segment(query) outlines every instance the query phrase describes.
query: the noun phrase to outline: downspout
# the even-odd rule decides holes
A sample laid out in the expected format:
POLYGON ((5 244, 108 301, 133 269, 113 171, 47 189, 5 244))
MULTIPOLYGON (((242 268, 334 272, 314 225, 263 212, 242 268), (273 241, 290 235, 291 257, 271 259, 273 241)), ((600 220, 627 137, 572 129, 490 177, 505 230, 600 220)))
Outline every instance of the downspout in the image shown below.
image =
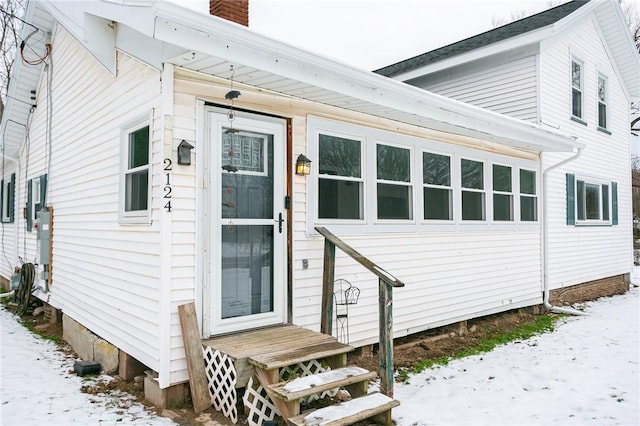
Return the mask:
POLYGON ((550 305, 549 299, 548 259, 548 238, 549 232, 548 217, 549 217, 547 197, 548 179, 548 173, 553 170, 567 163, 577 159, 582 154, 584 147, 579 147, 576 153, 570 157, 555 164, 549 167, 543 171, 543 191, 544 203, 543 210, 543 302, 546 309, 556 313, 561 313, 573 315, 587 315, 584 313, 573 309, 554 306, 550 305))

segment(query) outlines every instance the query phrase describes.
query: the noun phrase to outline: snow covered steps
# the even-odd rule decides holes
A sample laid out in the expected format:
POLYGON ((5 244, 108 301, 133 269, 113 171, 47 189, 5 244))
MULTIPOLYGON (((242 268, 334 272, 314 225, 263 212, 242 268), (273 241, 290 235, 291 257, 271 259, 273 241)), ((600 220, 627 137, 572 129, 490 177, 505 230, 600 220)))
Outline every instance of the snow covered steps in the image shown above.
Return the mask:
POLYGON ((374 394, 366 395, 369 380, 374 379, 377 374, 356 366, 349 366, 295 379, 288 382, 275 383, 268 386, 268 394, 279 401, 274 401, 290 424, 299 425, 318 425, 323 424, 346 425, 375 416, 379 416, 378 420, 384 424, 390 424, 390 410, 400 403, 381 394, 374 394), (343 403, 300 415, 300 399, 332 389, 344 387, 354 399, 343 403))
POLYGON ((391 425, 391 409, 401 404, 399 402, 380 393, 373 393, 335 405, 316 410, 309 413, 304 413, 292 418, 287 419, 289 423, 296 426, 335 426, 350 425, 360 421, 373 417, 376 422, 385 425, 391 425))

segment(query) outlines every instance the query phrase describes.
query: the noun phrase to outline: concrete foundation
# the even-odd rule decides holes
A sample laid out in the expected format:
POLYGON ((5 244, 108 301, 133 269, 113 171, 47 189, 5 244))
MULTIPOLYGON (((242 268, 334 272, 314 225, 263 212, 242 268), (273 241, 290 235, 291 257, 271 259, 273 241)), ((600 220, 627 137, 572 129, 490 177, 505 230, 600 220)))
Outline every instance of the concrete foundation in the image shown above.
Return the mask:
POLYGON ((117 372, 119 368, 119 352, 118 348, 106 341, 101 339, 76 321, 66 315, 62 314, 63 332, 63 338, 67 341, 82 360, 89 361, 96 361, 100 363, 104 372, 110 374, 117 372))
POLYGON ((91 332, 79 323, 66 315, 63 314, 62 323, 63 321, 63 337, 65 341, 67 341, 82 360, 93 361, 94 359, 94 345, 98 338, 91 332))

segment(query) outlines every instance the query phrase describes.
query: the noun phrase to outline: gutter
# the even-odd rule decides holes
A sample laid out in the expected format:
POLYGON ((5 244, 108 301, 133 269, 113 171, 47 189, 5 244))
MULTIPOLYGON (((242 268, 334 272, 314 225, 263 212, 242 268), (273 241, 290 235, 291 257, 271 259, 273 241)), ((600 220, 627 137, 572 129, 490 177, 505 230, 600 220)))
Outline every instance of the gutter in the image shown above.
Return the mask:
POLYGON ((548 209, 548 204, 546 199, 548 183, 548 173, 561 166, 578 158, 582 153, 585 147, 579 147, 576 153, 570 157, 555 164, 547 168, 543 172, 543 195, 544 199, 543 214, 543 303, 546 309, 552 312, 583 316, 588 315, 583 312, 568 308, 564 308, 551 305, 549 301, 548 257, 548 239, 549 231, 548 218, 549 214, 548 209))

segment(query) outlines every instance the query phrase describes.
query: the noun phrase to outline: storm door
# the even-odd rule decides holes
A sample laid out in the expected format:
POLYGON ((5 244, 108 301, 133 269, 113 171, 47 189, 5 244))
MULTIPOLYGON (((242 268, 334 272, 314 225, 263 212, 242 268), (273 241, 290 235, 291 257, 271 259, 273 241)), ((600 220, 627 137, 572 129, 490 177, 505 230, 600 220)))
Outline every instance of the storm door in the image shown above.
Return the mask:
POLYGON ((209 115, 211 148, 211 228, 212 242, 210 280, 211 335, 282 323, 285 319, 286 299, 286 229, 284 205, 285 185, 285 122, 282 120, 234 112, 232 122, 226 113, 210 111, 209 115))

